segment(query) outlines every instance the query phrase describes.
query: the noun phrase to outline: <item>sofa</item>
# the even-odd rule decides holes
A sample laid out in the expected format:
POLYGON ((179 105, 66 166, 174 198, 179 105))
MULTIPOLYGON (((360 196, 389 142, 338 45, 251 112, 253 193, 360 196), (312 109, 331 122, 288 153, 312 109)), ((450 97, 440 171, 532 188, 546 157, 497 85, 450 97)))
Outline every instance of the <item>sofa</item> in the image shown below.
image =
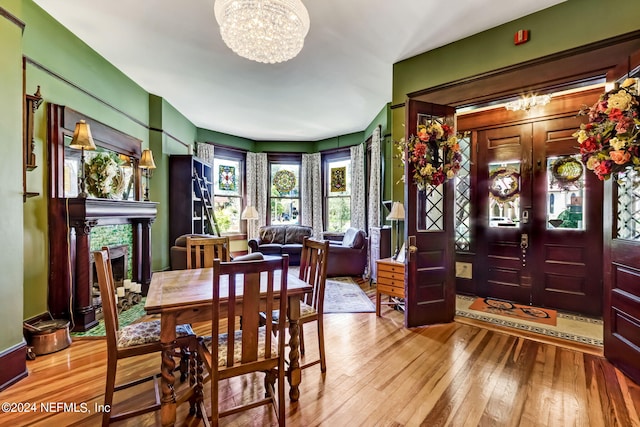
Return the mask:
POLYGON ((362 276, 365 272, 368 256, 368 239, 364 230, 360 230, 355 228, 349 228, 343 233, 325 232, 322 237, 330 242, 327 265, 327 277, 346 276, 362 276))
POLYGON ((295 225, 271 225, 259 227, 258 238, 249 240, 248 245, 252 252, 260 252, 266 255, 281 255, 285 254, 289 255, 289 265, 299 265, 304 237, 312 237, 312 228, 307 226, 295 225))

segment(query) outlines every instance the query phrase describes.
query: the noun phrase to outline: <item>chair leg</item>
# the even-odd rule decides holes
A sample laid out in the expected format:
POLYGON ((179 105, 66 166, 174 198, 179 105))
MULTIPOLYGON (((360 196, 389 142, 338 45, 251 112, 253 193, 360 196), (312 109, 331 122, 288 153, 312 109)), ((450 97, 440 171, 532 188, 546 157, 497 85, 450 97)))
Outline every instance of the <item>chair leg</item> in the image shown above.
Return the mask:
POLYGON ((180 381, 183 382, 187 379, 189 372, 189 364, 191 357, 190 350, 184 347, 180 349, 181 358, 179 367, 180 371, 180 381))
POLYGON ((299 342, 300 342, 299 346, 300 350, 300 354, 303 355, 305 354, 304 335, 303 330, 303 325, 301 322, 299 325, 299 342))
MULTIPOLYGON (((108 361, 107 366, 107 375, 105 389, 104 404, 104 408, 113 408, 113 398, 115 386, 115 381, 117 366, 117 360, 114 364, 108 361)), ((111 411, 103 411, 102 422, 102 426, 105 427, 110 424, 111 411)))
POLYGON ((265 372, 264 384, 265 390, 265 396, 266 398, 270 397, 274 397, 273 396, 275 390, 276 374, 273 369, 265 372))
POLYGON ((322 318, 320 316, 317 322, 318 334, 318 346, 319 350, 320 362, 321 372, 324 373, 326 372, 325 347, 324 349, 324 330, 322 318))

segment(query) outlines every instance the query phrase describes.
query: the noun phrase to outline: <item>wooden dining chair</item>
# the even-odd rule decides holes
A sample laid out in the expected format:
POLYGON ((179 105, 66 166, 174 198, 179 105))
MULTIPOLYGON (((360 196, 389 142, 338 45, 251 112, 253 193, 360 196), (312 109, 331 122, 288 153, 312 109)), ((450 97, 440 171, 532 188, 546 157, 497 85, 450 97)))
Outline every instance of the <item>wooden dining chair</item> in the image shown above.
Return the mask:
POLYGON ((224 237, 206 237, 188 236, 186 240, 186 255, 187 253, 186 266, 187 269, 213 267, 213 260, 217 258, 224 262, 231 261, 230 248, 230 240, 228 236, 224 237))
MULTIPOLYGON (((304 237, 300 263, 299 278, 313 287, 313 292, 305 294, 301 301, 299 325, 300 353, 305 355, 304 332, 304 324, 316 321, 319 357, 317 360, 302 363, 301 370, 320 363, 321 372, 326 372, 326 361, 324 339, 323 311, 329 246, 329 240, 319 241, 304 237)), ((275 309, 272 314, 273 322, 279 322, 280 313, 275 309)), ((265 313, 261 313, 262 321, 266 322, 265 313)))
MULTIPOLYGON (((201 351, 197 354, 204 359, 204 365, 210 376, 211 398, 210 413, 211 425, 217 426, 220 418, 246 410, 270 404, 275 408, 280 427, 285 425, 285 332, 286 322, 285 315, 276 325, 269 314, 267 324, 260 327, 260 313, 267 307, 272 308, 277 307, 282 313, 287 311, 287 289, 288 255, 274 259, 233 262, 226 263, 216 259, 213 268, 212 338, 201 340, 201 351), (266 397, 249 402, 241 402, 231 408, 220 410, 219 381, 255 372, 265 372, 266 397), (239 329, 237 319, 241 315, 243 319, 242 329, 239 329), (272 335, 272 328, 277 328, 278 332, 277 338, 272 335), (226 319, 222 327, 220 321, 226 319), (277 380, 277 394, 275 386, 277 380)), ((205 415, 206 408, 201 408, 205 415)))
MULTIPOLYGON (((102 250, 93 252, 102 303, 107 345, 107 370, 105 390, 104 407, 112 410, 103 412, 102 425, 106 426, 110 423, 160 409, 160 402, 158 394, 160 374, 142 378, 129 382, 116 385, 116 376, 118 361, 125 358, 153 353, 159 353, 162 349, 160 339, 160 320, 135 323, 121 328, 119 326, 115 296, 115 288, 108 248, 103 246, 102 250), (114 393, 141 384, 148 381, 155 381, 154 390, 155 402, 141 407, 120 412, 116 412, 113 406, 114 393)), ((181 357, 181 370, 186 373, 185 355, 196 352, 198 343, 197 338, 190 325, 185 324, 176 326, 176 348, 184 352, 176 352, 175 357, 181 357)), ((195 411, 196 400, 194 396, 191 400, 191 410, 195 411)), ((192 367, 191 372, 196 372, 195 359, 191 358, 192 367)), ((195 385, 195 378, 190 379, 191 385, 195 385)))
POLYGON ((324 340, 323 310, 326 280, 328 253, 330 244, 328 240, 318 241, 305 237, 303 243, 303 247, 301 255, 299 278, 313 286, 313 291, 305 295, 302 300, 300 309, 301 313, 299 321, 300 347, 301 356, 305 354, 304 333, 303 329, 304 323, 317 322, 317 332, 319 356, 318 360, 303 363, 302 369, 318 364, 320 364, 321 372, 326 372, 326 362, 324 340))

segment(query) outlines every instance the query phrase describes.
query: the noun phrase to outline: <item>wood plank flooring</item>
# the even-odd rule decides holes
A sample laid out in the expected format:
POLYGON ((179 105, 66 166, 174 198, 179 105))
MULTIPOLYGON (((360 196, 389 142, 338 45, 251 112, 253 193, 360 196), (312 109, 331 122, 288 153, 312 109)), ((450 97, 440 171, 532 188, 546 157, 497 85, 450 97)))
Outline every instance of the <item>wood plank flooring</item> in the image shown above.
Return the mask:
MULTIPOLYGON (((640 386, 632 382, 600 356, 563 346, 554 345, 458 322, 414 329, 404 329, 402 312, 383 307, 383 317, 377 318, 374 313, 325 315, 325 327, 328 371, 322 376, 317 365, 303 371, 300 402, 292 404, 287 400, 287 425, 294 426, 513 426, 640 427, 640 386)), ((75 426, 100 425, 100 414, 94 411, 94 405, 102 403, 106 360, 105 340, 76 340, 68 349, 28 362, 29 376, 0 394, 0 402, 27 402, 39 404, 48 402, 85 403, 89 412, 37 411, 26 413, 0 413, 0 425, 75 426)), ((277 425, 273 409, 263 407, 223 420, 222 426, 256 426, 277 425)), ((263 394, 261 375, 252 385, 251 378, 236 380, 220 387, 228 402, 263 394)), ((158 370, 159 356, 145 357, 120 363, 119 378, 158 370)), ((114 424, 124 426, 159 426, 159 416, 156 412, 114 424)), ((307 357, 316 358, 315 331, 313 325, 305 325, 307 357)), ((188 404, 178 408, 178 425, 197 425, 199 420, 188 417, 188 404)), ((197 332, 205 333, 206 326, 201 326, 197 332)))

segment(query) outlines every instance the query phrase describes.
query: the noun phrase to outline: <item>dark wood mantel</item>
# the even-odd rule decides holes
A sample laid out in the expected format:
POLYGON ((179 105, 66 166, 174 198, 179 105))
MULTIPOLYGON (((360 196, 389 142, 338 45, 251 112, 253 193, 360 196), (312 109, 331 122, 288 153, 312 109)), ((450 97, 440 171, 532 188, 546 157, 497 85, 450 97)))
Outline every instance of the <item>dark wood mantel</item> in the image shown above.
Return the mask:
POLYGON ((121 224, 131 224, 133 236, 132 271, 132 280, 141 283, 145 294, 151 279, 151 226, 157 215, 157 202, 125 201, 105 199, 92 199, 71 198, 60 200, 68 207, 69 229, 69 247, 68 256, 58 255, 57 260, 66 258, 65 262, 51 265, 53 279, 57 277, 68 279, 50 282, 50 308, 54 315, 64 317, 74 317, 74 330, 81 331, 89 329, 97 324, 92 298, 92 286, 90 249, 91 245, 90 236, 92 228, 97 226, 121 224), (68 280, 72 281, 73 297, 72 313, 69 312, 69 292, 68 280), (65 272, 71 272, 70 276, 65 272))
POLYGON ((142 141, 63 105, 47 104, 48 222, 49 236, 49 283, 48 302, 50 312, 57 318, 73 319, 75 331, 87 330, 97 324, 92 298, 90 236, 93 227, 105 225, 132 224, 132 280, 141 283, 143 292, 147 291, 151 276, 151 226, 157 215, 157 203, 141 201, 141 171, 138 165, 142 151, 142 141), (73 158, 75 150, 68 148, 76 123, 84 119, 90 126, 96 146, 128 157, 131 163, 134 178, 129 200, 121 200, 69 197, 75 193, 72 189, 76 182, 66 182, 70 179, 65 173, 65 160, 73 158))

